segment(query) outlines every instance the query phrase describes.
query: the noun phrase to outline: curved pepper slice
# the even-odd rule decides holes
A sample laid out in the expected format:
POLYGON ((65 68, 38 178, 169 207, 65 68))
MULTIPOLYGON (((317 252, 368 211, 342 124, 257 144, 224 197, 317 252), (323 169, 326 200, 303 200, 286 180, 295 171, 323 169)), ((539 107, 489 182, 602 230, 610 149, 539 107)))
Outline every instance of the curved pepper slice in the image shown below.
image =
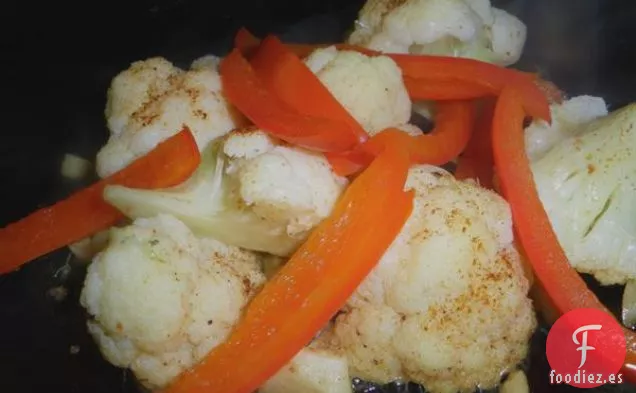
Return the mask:
POLYGON ((419 78, 415 78, 404 74, 403 79, 410 98, 415 101, 420 100, 442 101, 449 100, 465 100, 474 99, 491 95, 492 93, 491 89, 485 88, 476 83, 459 83, 455 81, 441 81, 419 78))
MULTIPOLYGON (((384 55, 392 58, 402 70, 407 89, 412 95, 412 99, 429 100, 459 100, 498 95, 505 86, 514 85, 519 93, 525 109, 530 116, 550 122, 551 116, 548 103, 545 99, 545 94, 556 95, 555 90, 549 89, 542 91, 537 84, 539 80, 537 75, 523 72, 472 59, 447 56, 439 56, 383 53, 352 45, 344 44, 334 44, 340 50, 354 50, 370 56, 384 55)), ((235 45, 248 53, 261 41, 245 29, 241 29, 235 39, 235 45)), ((318 48, 329 46, 329 44, 309 45, 286 44, 290 50, 302 58, 318 48)), ((544 84, 541 88, 545 88, 549 85, 544 84)))
POLYGON ((409 155, 412 164, 421 164, 442 165, 456 158, 464 149, 470 137, 475 116, 474 104, 469 101, 447 101, 438 103, 435 118, 435 127, 431 133, 418 136, 413 136, 397 129, 387 129, 377 134, 353 151, 343 153, 327 155, 335 172, 343 176, 352 174, 367 166, 382 150, 387 144, 398 145, 409 155))
POLYGON ((345 124, 339 128, 352 133, 359 142, 363 142, 368 139, 368 135, 362 127, 355 119, 337 100, 305 64, 276 37, 270 34, 263 41, 249 61, 258 77, 272 93, 277 95, 280 99, 300 113, 341 122, 345 124))
POLYGON ((184 181, 194 172, 200 161, 199 150, 189 129, 185 129, 159 144, 150 152, 115 174, 73 194, 69 197, 49 207, 43 208, 18 221, 0 229, 0 274, 9 272, 34 259, 112 226, 124 217, 121 212, 103 200, 103 190, 107 185, 114 184, 137 188, 147 189, 171 187, 184 181))
POLYGON ((408 158, 397 148, 389 146, 347 189, 330 216, 319 225, 300 248, 249 304, 243 317, 227 340, 212 350, 205 359, 191 370, 182 374, 166 393, 200 393, 212 391, 216 393, 252 393, 298 353, 345 303, 359 285, 375 266, 400 231, 411 212, 413 193, 403 191, 409 167, 408 158), (387 206, 391 206, 391 215, 385 215, 387 206))
POLYGON ((220 70, 224 93, 230 102, 234 105, 259 128, 287 142, 298 146, 317 151, 345 151, 358 144, 358 139, 347 124, 327 118, 306 115, 299 113, 270 91, 264 83, 259 79, 251 65, 242 55, 238 49, 235 49, 221 61, 220 70))
MULTIPOLYGON (((420 81, 447 82, 452 82, 472 88, 476 85, 496 96, 507 86, 514 86, 528 115, 551 122, 551 115, 548 102, 545 98, 545 95, 537 85, 535 76, 511 69, 472 59, 441 56, 390 54, 389 56, 395 61, 402 70, 404 76, 420 81)), ((424 97, 428 99, 435 99, 435 97, 424 97)))
MULTIPOLYGON (((546 296, 549 303, 557 311, 552 315, 557 316, 578 308, 597 308, 612 314, 587 286, 585 282, 570 264, 554 232, 537 192, 529 162, 525 152, 523 122, 525 114, 520 96, 513 88, 505 88, 498 100, 493 121, 492 138, 495 166, 501 192, 510 205, 517 238, 520 242, 533 269, 536 280, 546 296)), ((636 333, 630 330, 624 329, 627 346, 626 364, 623 369, 627 378, 632 381, 636 381, 636 333)))

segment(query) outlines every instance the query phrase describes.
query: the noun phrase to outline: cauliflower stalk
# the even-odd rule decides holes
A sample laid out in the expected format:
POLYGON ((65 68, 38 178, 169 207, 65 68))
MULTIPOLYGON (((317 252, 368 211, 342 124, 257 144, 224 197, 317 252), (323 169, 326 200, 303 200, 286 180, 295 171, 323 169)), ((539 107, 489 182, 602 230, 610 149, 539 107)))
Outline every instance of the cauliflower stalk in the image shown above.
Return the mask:
POLYGON ((185 124, 190 128, 200 149, 204 149, 209 142, 245 123, 244 118, 230 106, 223 95, 220 77, 216 68, 214 57, 207 56, 194 62, 192 69, 187 71, 178 68, 164 58, 157 57, 135 62, 126 70, 117 75, 112 81, 108 94, 105 114, 110 134, 108 141, 97 154, 96 165, 97 172, 100 177, 106 177, 122 169, 131 162, 152 150, 157 144, 180 131, 185 124))
MULTIPOLYGON (((536 142, 535 137, 549 132, 560 136, 542 145, 543 154, 532 156, 531 166, 538 193, 560 243, 573 266, 579 271, 592 274, 603 285, 623 284, 636 278, 636 215, 634 199, 636 188, 636 105, 632 104, 607 115, 605 105, 601 99, 595 99, 596 108, 592 110, 589 105, 574 105, 583 98, 573 98, 552 111, 567 112, 574 108, 579 109, 571 112, 582 121, 577 124, 558 121, 549 128, 545 123, 534 126, 546 129, 544 133, 526 134, 531 141, 536 142)), ((594 98, 586 98, 589 103, 594 98)), ((532 143, 528 147, 532 152, 532 143)))
POLYGON ((201 165, 189 180, 179 186, 162 190, 144 190, 127 188, 122 186, 108 186, 104 193, 104 198, 130 218, 151 217, 159 213, 171 214, 181 220, 199 236, 212 237, 227 244, 287 257, 305 239, 311 229, 330 214, 331 210, 347 183, 346 179, 336 176, 323 156, 299 149, 281 145, 262 132, 252 131, 232 134, 226 138, 213 143, 204 152, 201 165))
POLYGON ((349 43, 359 45, 382 52, 428 54, 475 58, 505 66, 513 64, 520 58, 526 38, 526 27, 518 18, 500 9, 492 7, 489 0, 368 0, 360 12, 354 30, 348 39, 349 43))
POLYGON ((422 383, 430 392, 473 392, 477 386, 487 389, 499 384, 502 373, 511 370, 526 357, 529 339, 536 325, 532 304, 527 296, 529 285, 518 254, 513 245, 511 214, 505 201, 497 195, 470 182, 460 182, 438 168, 419 166, 411 169, 406 188, 415 190, 413 213, 396 239, 373 271, 359 287, 333 325, 318 338, 326 346, 343 352, 348 359, 351 376, 380 383, 401 379, 422 383))
POLYGON ((152 218, 136 220, 132 225, 111 230, 109 246, 95 257, 89 268, 81 296, 81 303, 91 316, 88 326, 104 357, 115 366, 131 369, 143 385, 152 389, 163 387, 179 374, 198 362, 215 346, 224 340, 239 317, 242 308, 265 279, 261 272, 258 258, 254 254, 208 239, 198 240, 183 223, 168 215, 160 215, 152 218))
MULTIPOLYGON (((131 218, 150 217, 161 212, 171 214, 183 221, 198 235, 212 237, 228 244, 287 257, 305 238, 311 229, 330 214, 332 208, 347 183, 346 179, 336 176, 322 155, 282 144, 262 132, 241 130, 208 144, 208 148, 203 150, 203 163, 193 177, 184 184, 167 190, 136 190, 119 186, 109 186, 105 192, 105 199, 131 218)), ((334 46, 314 51, 306 60, 308 66, 335 97, 371 135, 389 127, 398 127, 411 134, 422 133, 417 127, 408 123, 411 113, 411 103, 398 66, 388 56, 371 57, 351 51, 338 51, 334 46)), ((217 58, 208 56, 194 62, 192 72, 215 72, 217 58)))

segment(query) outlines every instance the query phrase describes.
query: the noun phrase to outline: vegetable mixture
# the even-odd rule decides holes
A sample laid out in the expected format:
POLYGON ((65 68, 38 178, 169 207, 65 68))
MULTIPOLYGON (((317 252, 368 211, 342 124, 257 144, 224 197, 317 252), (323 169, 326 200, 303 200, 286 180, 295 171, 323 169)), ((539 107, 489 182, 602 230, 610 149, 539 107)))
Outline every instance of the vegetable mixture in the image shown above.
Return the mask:
POLYGON ((537 326, 536 309, 550 321, 570 310, 587 306, 606 310, 577 272, 592 274, 602 285, 626 284, 624 317, 627 354, 623 371, 627 380, 636 381, 636 335, 631 329, 636 317, 636 228, 632 198, 636 189, 634 104, 609 113, 602 97, 569 97, 539 75, 510 68, 521 56, 527 29, 519 19, 481 0, 368 0, 345 42, 320 45, 284 44, 276 36, 256 37, 244 28, 237 32, 233 50, 222 58, 206 54, 185 71, 158 57, 135 62, 112 80, 105 112, 110 138, 96 156, 95 167, 101 181, 0 230, 0 272, 7 274, 31 260, 65 246, 90 263, 80 302, 89 314, 88 329, 108 363, 131 370, 145 388, 168 393, 222 393, 351 392, 352 377, 381 384, 399 380, 417 382, 433 393, 469 392, 503 386, 501 391, 527 392, 527 381, 519 367, 528 354, 530 338, 537 326), (412 111, 423 108, 435 125, 426 133, 410 122, 412 111), (457 164, 454 173, 441 167, 450 162, 457 164))

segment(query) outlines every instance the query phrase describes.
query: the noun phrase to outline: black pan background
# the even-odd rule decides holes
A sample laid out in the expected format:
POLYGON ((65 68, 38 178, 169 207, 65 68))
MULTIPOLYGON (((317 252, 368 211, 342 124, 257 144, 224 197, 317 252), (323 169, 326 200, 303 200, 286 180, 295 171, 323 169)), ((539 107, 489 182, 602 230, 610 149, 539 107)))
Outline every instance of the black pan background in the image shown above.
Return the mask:
MULTIPOLYGON (((313 0, 284 1, 280 0, 236 0, 221 3, 209 0, 153 0, 94 2, 19 2, 15 0, 3 3, 0 13, 0 66, 3 71, 0 143, 0 189, 4 198, 0 206, 0 226, 26 215, 34 209, 52 203, 93 180, 73 181, 62 178, 59 171, 62 155, 68 151, 92 160, 107 136, 103 114, 106 90, 111 79, 133 61, 156 55, 163 56, 184 67, 193 59, 206 53, 223 54, 229 49, 232 35, 239 26, 245 26, 258 35, 274 33, 289 41, 304 42, 334 41, 340 39, 351 24, 363 1, 313 0)), ((121 393, 138 391, 131 374, 110 366, 103 361, 85 330, 85 317, 77 304, 84 271, 81 266, 67 260, 68 252, 61 250, 31 263, 19 271, 0 278, 0 392, 121 393), (50 288, 65 286, 69 291, 66 300, 57 301, 50 295, 50 288)), ((636 52, 633 41, 636 31, 636 3, 628 0, 514 0, 492 2, 519 16, 530 28, 524 56, 517 67, 540 72, 573 95, 589 94, 605 96, 612 110, 636 99, 636 52)), ((535 335, 529 371, 533 392, 570 392, 576 389, 548 386, 544 346, 546 332, 542 329, 535 335)), ((620 299, 620 288, 609 288, 598 291, 602 298, 616 309, 620 299)), ((636 392, 636 386, 622 386, 592 391, 636 392)), ((419 392, 418 388, 392 386, 386 392, 419 392)), ((371 385, 366 391, 382 391, 371 385)))

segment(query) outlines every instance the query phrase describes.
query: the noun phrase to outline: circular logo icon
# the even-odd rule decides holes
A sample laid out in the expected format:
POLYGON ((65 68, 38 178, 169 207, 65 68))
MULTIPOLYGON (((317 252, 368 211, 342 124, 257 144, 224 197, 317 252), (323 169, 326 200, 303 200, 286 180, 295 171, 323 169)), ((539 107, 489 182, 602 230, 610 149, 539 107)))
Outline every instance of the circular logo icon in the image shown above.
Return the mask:
POLYGON ((556 383, 564 383, 579 388, 593 388, 609 383, 620 383, 622 378, 617 376, 624 362, 626 353, 626 344, 622 326, 610 315, 598 309, 576 309, 565 314, 556 321, 550 330, 547 338, 546 347, 547 359, 552 369, 550 378, 553 384, 556 375, 556 383))

